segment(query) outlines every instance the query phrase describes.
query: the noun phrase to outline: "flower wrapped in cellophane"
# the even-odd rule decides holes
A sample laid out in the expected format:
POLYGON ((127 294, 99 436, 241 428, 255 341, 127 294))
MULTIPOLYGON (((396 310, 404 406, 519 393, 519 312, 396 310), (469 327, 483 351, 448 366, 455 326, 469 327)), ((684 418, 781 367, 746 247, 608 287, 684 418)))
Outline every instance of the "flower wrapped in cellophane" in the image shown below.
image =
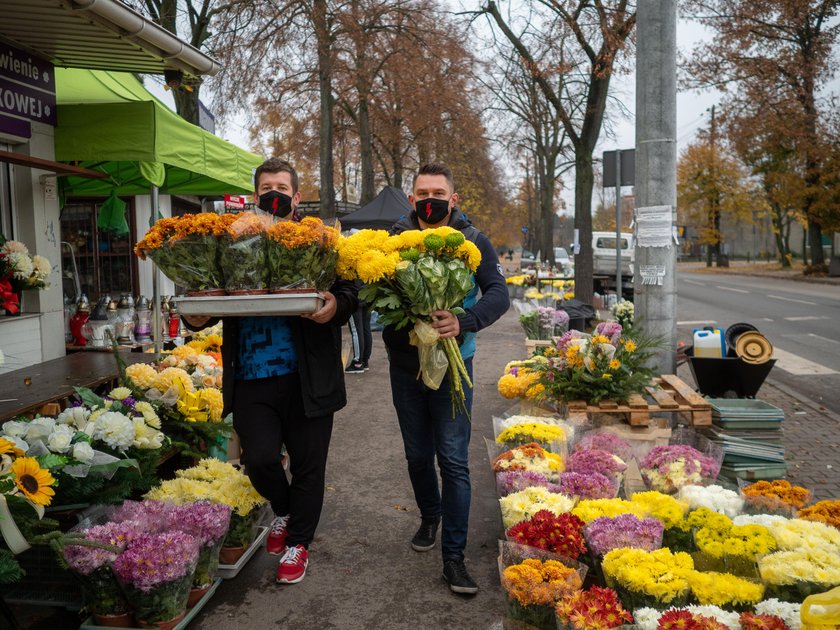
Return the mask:
POLYGON ((197 501, 209 501, 226 505, 231 508, 230 525, 223 544, 230 547, 248 546, 253 540, 260 507, 266 504, 266 499, 257 492, 246 475, 229 463, 210 458, 201 459, 194 467, 176 471, 176 478, 164 481, 156 488, 146 494, 148 499, 173 503, 179 505, 197 501))
POLYGON ((367 286, 360 291, 360 297, 379 313, 381 322, 399 329, 412 324, 411 342, 418 347, 421 375, 425 386, 437 390, 447 374, 450 378, 453 408, 465 406, 464 386, 473 387, 454 337, 442 339, 432 325, 431 312, 445 310, 457 314, 463 313, 462 304, 474 287, 473 275, 481 260, 480 250, 457 230, 448 226, 425 230, 410 230, 391 237, 383 230, 363 230, 339 242, 338 275, 348 280, 361 279, 367 286))
POLYGON ((505 541, 499 541, 499 554, 498 561, 502 587, 507 595, 507 611, 510 618, 525 622, 536 628, 551 630, 555 628, 554 606, 566 596, 580 589, 587 571, 586 567, 568 558, 537 548, 505 541))
POLYGON ((317 217, 305 217, 300 222, 288 221, 279 221, 270 226, 266 232, 267 261, 270 273, 269 285, 272 290, 279 290, 290 288, 315 288, 319 290, 327 290, 335 281, 335 268, 338 256, 336 248, 339 237, 339 228, 326 225, 317 217))
POLYGON ((270 275, 267 259, 266 233, 275 221, 271 216, 249 212, 232 215, 232 220, 228 223, 219 243, 219 259, 224 281, 224 288, 230 294, 243 294, 267 291, 270 275))
POLYGON ((139 242, 134 247, 135 253, 142 259, 151 258, 167 277, 190 292, 218 290, 223 287, 223 277, 219 260, 219 239, 225 234, 228 227, 235 219, 235 215, 220 215, 213 213, 200 213, 159 219, 139 242))

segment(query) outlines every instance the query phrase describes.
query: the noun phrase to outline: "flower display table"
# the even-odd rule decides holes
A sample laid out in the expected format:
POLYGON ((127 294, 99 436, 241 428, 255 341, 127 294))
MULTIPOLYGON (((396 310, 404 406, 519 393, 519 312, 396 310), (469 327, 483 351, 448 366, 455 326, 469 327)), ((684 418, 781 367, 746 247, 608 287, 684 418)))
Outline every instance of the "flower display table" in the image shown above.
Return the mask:
POLYGON ((631 426, 649 426, 652 414, 661 413, 677 413, 689 420, 692 426, 710 426, 712 420, 710 403, 697 393, 676 375, 664 375, 653 380, 653 385, 646 388, 649 400, 639 395, 631 396, 628 402, 624 404, 606 400, 596 404, 588 404, 584 401, 576 400, 566 402, 565 405, 569 420, 574 424, 585 424, 593 414, 621 414, 631 426))
POLYGON ((235 578, 241 570, 253 556, 257 550, 264 547, 264 542, 269 530, 267 526, 261 526, 254 540, 244 553, 235 564, 220 564, 217 570, 217 574, 220 578, 227 579, 235 578))

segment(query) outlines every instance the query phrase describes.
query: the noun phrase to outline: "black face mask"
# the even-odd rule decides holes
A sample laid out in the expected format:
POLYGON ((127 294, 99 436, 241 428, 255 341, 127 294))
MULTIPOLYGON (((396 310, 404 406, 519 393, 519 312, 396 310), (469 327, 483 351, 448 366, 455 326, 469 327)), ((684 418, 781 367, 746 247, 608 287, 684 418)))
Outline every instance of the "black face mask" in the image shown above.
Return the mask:
POLYGON ((415 201, 415 208, 418 218, 429 224, 433 225, 439 223, 445 219, 449 212, 449 200, 430 198, 415 201))
POLYGON ((258 207, 262 210, 281 218, 285 217, 292 211, 292 197, 280 192, 272 190, 259 196, 259 200, 258 207))

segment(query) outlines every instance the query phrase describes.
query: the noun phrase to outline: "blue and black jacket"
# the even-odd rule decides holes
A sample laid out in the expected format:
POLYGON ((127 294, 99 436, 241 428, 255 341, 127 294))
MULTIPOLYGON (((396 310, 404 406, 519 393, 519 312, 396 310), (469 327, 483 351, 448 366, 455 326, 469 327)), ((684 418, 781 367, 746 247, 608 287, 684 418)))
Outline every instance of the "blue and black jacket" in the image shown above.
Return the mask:
MULTIPOLYGON (((475 333, 495 322, 508 310, 510 303, 504 275, 495 250, 487 236, 480 232, 459 209, 455 208, 451 213, 448 225, 462 232, 466 238, 475 244, 481 252, 481 262, 474 276, 475 286, 465 299, 463 306, 467 313, 458 316, 461 333, 458 339, 463 359, 472 358, 475 353, 475 333), (480 289, 481 297, 477 297, 480 289)), ((417 348, 409 343, 410 325, 398 331, 392 326, 386 326, 383 331, 383 339, 386 345, 391 363, 396 366, 415 373, 420 369, 417 348)), ((390 234, 398 234, 404 231, 422 229, 414 211, 401 219, 390 229, 390 234)))

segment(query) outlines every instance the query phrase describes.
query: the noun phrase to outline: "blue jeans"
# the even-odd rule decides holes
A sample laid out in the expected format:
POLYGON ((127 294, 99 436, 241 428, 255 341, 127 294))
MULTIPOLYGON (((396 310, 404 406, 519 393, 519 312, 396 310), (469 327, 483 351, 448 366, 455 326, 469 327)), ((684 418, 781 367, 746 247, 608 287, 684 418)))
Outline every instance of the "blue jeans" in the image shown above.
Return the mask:
MULTIPOLYGON (((467 539, 471 492, 468 459, 468 449, 472 426, 467 415, 460 410, 453 418, 448 375, 437 391, 429 389, 415 373, 390 365, 392 395, 403 439, 409 474, 418 507, 422 518, 442 521, 441 545, 443 560, 463 559, 467 539), (439 487, 435 462, 436 456, 442 483, 439 487)), ((471 411, 472 389, 465 386, 466 408, 471 411)), ((467 359, 464 363, 472 379, 472 359, 467 359)))

